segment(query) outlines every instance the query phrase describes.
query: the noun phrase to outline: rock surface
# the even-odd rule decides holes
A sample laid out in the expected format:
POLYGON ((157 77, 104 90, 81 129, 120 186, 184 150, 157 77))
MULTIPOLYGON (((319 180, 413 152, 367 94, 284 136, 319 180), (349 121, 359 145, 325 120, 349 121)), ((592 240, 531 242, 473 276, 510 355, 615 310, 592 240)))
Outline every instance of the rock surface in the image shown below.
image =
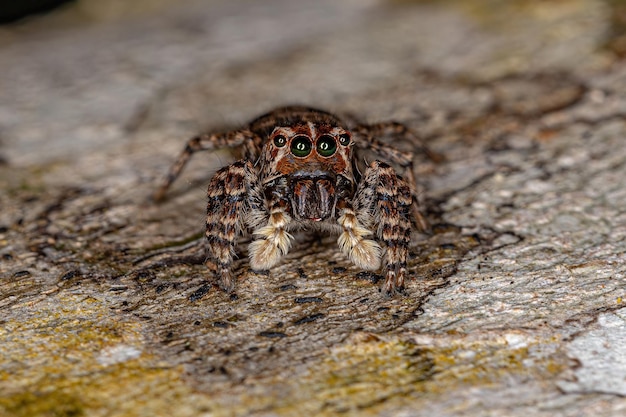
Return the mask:
POLYGON ((54 13, 0 29, 0 412, 6 416, 194 415, 354 415, 527 416, 623 415, 626 409, 626 357, 622 348, 626 333, 625 276, 626 202, 626 76, 623 7, 620 2, 585 0, 400 2, 366 1, 182 1, 175 8, 160 0, 136 2, 82 0, 54 13), (415 170, 423 188, 424 211, 433 226, 433 235, 416 237, 411 250, 411 278, 405 295, 387 299, 378 292, 379 276, 356 269, 337 251, 334 238, 302 234, 286 259, 267 276, 249 271, 244 246, 237 265, 238 283, 235 297, 217 290, 202 264, 205 187, 212 173, 233 158, 228 152, 197 155, 162 205, 153 204, 148 197, 187 138, 197 132, 235 126, 271 108, 290 103, 303 103, 371 121, 394 120, 406 123, 445 160, 436 163, 420 156, 415 170))

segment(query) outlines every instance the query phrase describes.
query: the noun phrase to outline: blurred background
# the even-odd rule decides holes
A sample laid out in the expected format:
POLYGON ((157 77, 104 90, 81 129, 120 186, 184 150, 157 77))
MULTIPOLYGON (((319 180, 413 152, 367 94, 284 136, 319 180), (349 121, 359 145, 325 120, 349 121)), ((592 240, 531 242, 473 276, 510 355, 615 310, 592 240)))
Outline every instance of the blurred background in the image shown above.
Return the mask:
POLYGON ((0 146, 1 159, 18 167, 53 162, 98 150, 102 152, 131 143, 151 143, 151 152, 176 153, 184 138, 202 129, 242 123, 278 104, 301 103, 355 113, 369 120, 393 117, 417 126, 425 136, 434 135, 451 112, 467 112, 489 105, 479 87, 509 76, 566 73, 575 76, 606 68, 626 53, 626 6, 618 0, 482 0, 460 1, 321 0, 314 2, 298 0, 228 0, 137 1, 107 0, 42 1, 0 2, 0 146), (471 93, 443 87, 447 84, 471 86, 471 93))

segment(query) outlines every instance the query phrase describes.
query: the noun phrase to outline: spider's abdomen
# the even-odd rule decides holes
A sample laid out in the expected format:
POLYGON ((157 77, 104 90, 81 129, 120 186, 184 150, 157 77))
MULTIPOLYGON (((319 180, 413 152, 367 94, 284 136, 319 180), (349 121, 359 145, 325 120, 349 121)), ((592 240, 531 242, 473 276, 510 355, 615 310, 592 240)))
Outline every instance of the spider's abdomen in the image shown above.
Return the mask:
POLYGON ((325 220, 333 215, 336 201, 335 188, 335 182, 333 178, 323 175, 297 176, 293 177, 290 185, 291 203, 294 217, 302 220, 321 221, 325 220))

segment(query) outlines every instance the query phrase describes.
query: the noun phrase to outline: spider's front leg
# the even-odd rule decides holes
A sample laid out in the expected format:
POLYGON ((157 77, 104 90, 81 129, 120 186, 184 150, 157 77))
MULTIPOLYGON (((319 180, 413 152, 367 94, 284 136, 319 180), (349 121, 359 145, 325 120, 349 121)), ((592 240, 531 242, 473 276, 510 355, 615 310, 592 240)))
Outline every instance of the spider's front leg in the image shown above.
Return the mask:
POLYGON ((247 160, 241 160, 217 171, 211 180, 207 192, 208 196, 206 226, 206 237, 208 245, 208 254, 206 266, 215 270, 219 286, 226 292, 231 292, 234 288, 234 281, 231 274, 231 270, 236 239, 245 227, 245 215, 251 206, 255 205, 255 191, 258 187, 258 178, 251 162, 247 160))
POLYGON ((354 200, 354 206, 357 217, 362 223, 371 227, 376 227, 376 236, 385 244, 385 251, 383 263, 385 271, 385 281, 382 288, 387 294, 391 294, 404 288, 404 280, 407 273, 406 269, 411 232, 410 209, 412 202, 411 190, 407 182, 397 175, 391 166, 379 161, 374 161, 367 167, 362 180, 358 187, 354 200))

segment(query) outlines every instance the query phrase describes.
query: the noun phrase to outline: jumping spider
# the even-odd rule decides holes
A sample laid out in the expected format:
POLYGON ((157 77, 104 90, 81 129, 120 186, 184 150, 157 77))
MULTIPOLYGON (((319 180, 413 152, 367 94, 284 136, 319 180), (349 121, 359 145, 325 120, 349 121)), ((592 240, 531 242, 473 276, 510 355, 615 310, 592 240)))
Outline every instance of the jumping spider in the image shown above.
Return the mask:
POLYGON ((217 171, 208 185, 206 232, 209 253, 206 265, 215 271, 220 287, 229 293, 235 285, 231 270, 236 239, 245 230, 251 231, 253 239, 249 246, 250 268, 258 271, 271 269, 288 251, 293 238, 289 231, 296 229, 316 229, 339 234, 338 247, 358 267, 367 270, 379 270, 382 261, 385 274, 384 291, 388 294, 403 290, 412 218, 420 231, 427 231, 428 225, 418 210, 413 165, 414 153, 397 149, 378 140, 376 136, 389 135, 417 142, 428 155, 433 156, 404 125, 392 122, 371 125, 355 124, 349 126, 328 112, 299 106, 292 106, 277 109, 254 120, 241 129, 217 134, 202 134, 190 139, 154 196, 157 201, 162 199, 172 183, 179 175, 194 152, 225 147, 240 147, 245 155, 242 159, 217 171), (402 168, 405 179, 398 175, 390 165, 377 159, 369 163, 361 175, 357 166, 359 150, 370 150, 386 161, 402 168))

